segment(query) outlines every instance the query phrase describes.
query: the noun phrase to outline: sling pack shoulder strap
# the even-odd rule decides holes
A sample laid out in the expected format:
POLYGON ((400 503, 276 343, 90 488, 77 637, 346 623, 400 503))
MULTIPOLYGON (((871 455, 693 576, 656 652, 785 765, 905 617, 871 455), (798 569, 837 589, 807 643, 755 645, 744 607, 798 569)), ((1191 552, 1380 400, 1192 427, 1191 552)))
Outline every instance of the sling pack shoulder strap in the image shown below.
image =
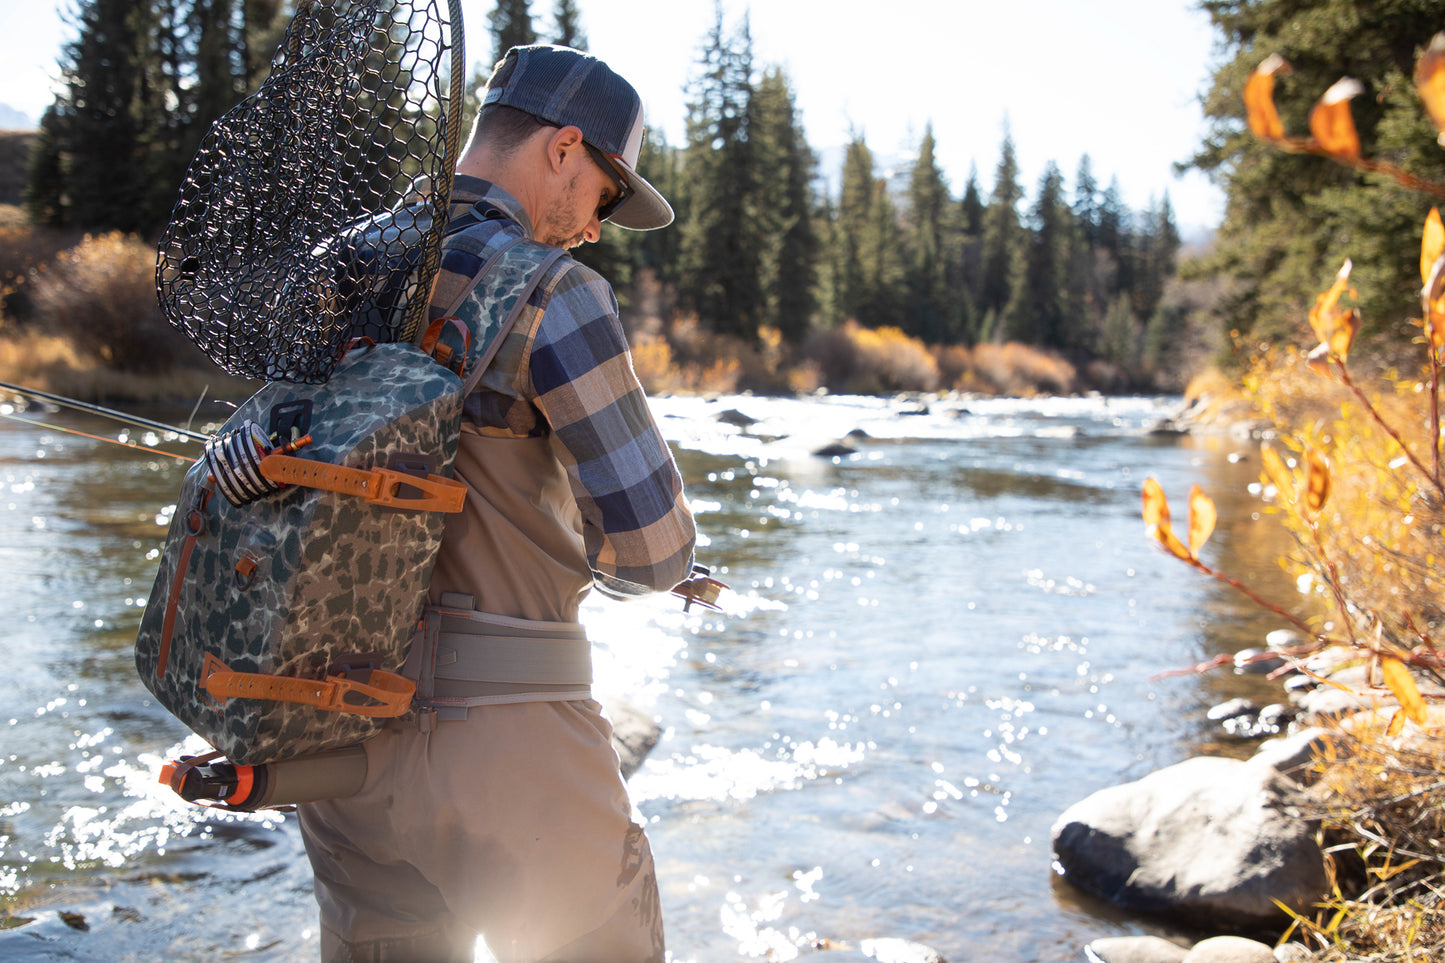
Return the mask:
MULTIPOLYGON (((516 238, 488 258, 481 270, 461 285, 448 287, 440 278, 433 291, 431 311, 433 319, 425 331, 420 345, 445 365, 450 360, 434 354, 448 324, 455 326, 462 336, 460 375, 463 379, 463 398, 472 392, 535 289, 565 250, 526 238, 516 238), (474 300, 471 296, 478 287, 484 292, 481 298, 474 300)), ((448 228, 447 240, 496 215, 491 211, 481 214, 479 205, 475 205, 448 228)))

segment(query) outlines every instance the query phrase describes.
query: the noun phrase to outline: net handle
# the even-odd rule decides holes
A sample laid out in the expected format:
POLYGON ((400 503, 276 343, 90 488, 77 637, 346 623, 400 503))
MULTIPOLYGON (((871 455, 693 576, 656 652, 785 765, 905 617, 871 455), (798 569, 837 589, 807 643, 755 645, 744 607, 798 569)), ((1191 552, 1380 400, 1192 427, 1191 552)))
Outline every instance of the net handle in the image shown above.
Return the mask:
MULTIPOLYGON (((440 260, 440 244, 444 229, 460 146, 465 87, 465 34, 460 0, 448 0, 448 26, 451 34, 449 87, 445 118, 444 157, 440 174, 433 186, 436 196, 431 205, 435 213, 432 229, 433 239, 426 249, 418 275, 418 288, 429 293, 435 280, 440 260)), ((428 319, 429 298, 417 297, 408 305, 404 323, 396 340, 405 343, 414 342, 421 327, 428 319)))

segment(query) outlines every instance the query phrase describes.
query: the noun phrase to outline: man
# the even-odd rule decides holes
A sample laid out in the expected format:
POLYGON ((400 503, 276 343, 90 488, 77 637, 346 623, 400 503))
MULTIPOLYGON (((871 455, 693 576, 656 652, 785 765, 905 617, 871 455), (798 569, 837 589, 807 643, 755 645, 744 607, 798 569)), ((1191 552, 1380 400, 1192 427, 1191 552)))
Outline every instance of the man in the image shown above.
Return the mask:
MULTIPOLYGON (((590 697, 587 642, 577 622, 579 606, 592 585, 621 598, 670 588, 690 575, 695 531, 679 476, 634 374, 611 287, 595 272, 564 256, 546 270, 476 390, 467 399, 455 474, 469 486, 465 511, 450 517, 430 589, 426 623, 408 661, 422 708, 367 743, 368 780, 354 797, 302 806, 301 823, 320 903, 322 958, 328 961, 470 961, 478 932, 500 960, 622 963, 663 960, 663 935, 652 856, 642 829, 633 823, 608 724, 590 697)), ((469 145, 459 161, 451 208, 452 224, 475 222, 446 241, 438 286, 460 284, 512 238, 527 237, 564 249, 599 238, 602 220, 642 231, 670 224, 672 208, 635 170, 643 129, 640 100, 631 86, 599 60, 566 47, 532 46, 509 50, 488 82, 469 145)))

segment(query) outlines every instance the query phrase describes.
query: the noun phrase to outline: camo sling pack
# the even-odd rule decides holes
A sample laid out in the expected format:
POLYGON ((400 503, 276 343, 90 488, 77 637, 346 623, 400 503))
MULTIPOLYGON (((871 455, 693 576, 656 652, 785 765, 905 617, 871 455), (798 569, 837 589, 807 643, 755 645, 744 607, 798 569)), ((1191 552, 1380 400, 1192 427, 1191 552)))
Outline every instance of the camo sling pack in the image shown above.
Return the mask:
POLYGON ((445 511, 459 511, 466 488, 448 477, 458 443, 462 405, 535 286, 562 250, 522 239, 492 256, 475 282, 440 305, 435 291, 431 313, 448 315, 430 326, 421 345, 394 343, 353 346, 323 385, 268 383, 234 413, 184 480, 136 645, 136 668, 158 701, 237 765, 257 765, 362 742, 409 708, 413 684, 397 675, 415 631, 442 534, 445 511))

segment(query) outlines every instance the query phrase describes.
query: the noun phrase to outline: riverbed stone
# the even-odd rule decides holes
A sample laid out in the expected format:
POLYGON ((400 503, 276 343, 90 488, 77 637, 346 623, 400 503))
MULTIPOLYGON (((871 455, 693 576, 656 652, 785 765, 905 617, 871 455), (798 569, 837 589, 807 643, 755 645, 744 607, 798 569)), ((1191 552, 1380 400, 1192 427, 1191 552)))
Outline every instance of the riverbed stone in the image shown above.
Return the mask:
POLYGON ((628 699, 615 696, 608 696, 600 698, 613 727, 612 743, 619 756, 621 772, 624 780, 629 779, 640 767, 646 757, 659 741, 662 730, 653 716, 628 699))
POLYGON ((716 417, 717 422, 745 429, 757 423, 759 420, 736 409, 732 408, 719 413, 716 417))
POLYGON ((1086 946, 1086 955, 1091 963, 1184 963, 1188 950, 1160 937, 1154 936, 1104 938, 1095 940, 1086 946))
POLYGON ((1245 648, 1234 655, 1234 669, 1237 674, 1268 674, 1285 666, 1287 660, 1274 651, 1266 648, 1245 648))
POLYGON ((1388 693, 1373 693, 1353 688, 1349 680, 1341 683, 1351 688, 1341 689, 1333 685, 1322 685, 1308 691, 1290 694, 1290 698, 1299 710, 1299 719, 1313 726, 1330 720, 1338 720, 1359 712, 1379 707, 1388 699, 1388 693))
POLYGON ((1216 704, 1207 711, 1206 716, 1209 720, 1221 722, 1226 720, 1258 713, 1259 709, 1257 704, 1247 698, 1232 698, 1222 703, 1216 704))
POLYGON ((1328 730, 1313 727, 1265 741, 1259 747, 1251 761, 1254 765, 1266 765, 1287 776, 1302 785, 1313 782, 1318 775, 1313 764, 1329 739, 1328 730))
POLYGON ((1309 645, 1311 640, 1302 633, 1294 629, 1288 628, 1271 630, 1265 637, 1266 645, 1273 651, 1294 651, 1309 645))
POLYGON ((1253 940, 1232 936, 1222 936, 1204 940, 1194 946, 1183 959, 1183 963, 1278 963, 1271 946, 1253 940))
POLYGON ((1288 809, 1297 787, 1271 765, 1216 757, 1197 757, 1151 774, 1133 783, 1102 790, 1067 809, 1052 827, 1053 852, 1065 879, 1076 887, 1131 912, 1147 913, 1205 926, 1214 931, 1241 931, 1278 922, 1283 916, 1274 900, 1299 910, 1309 906, 1325 894, 1326 884, 1322 855, 1313 837, 1314 825, 1288 809))

